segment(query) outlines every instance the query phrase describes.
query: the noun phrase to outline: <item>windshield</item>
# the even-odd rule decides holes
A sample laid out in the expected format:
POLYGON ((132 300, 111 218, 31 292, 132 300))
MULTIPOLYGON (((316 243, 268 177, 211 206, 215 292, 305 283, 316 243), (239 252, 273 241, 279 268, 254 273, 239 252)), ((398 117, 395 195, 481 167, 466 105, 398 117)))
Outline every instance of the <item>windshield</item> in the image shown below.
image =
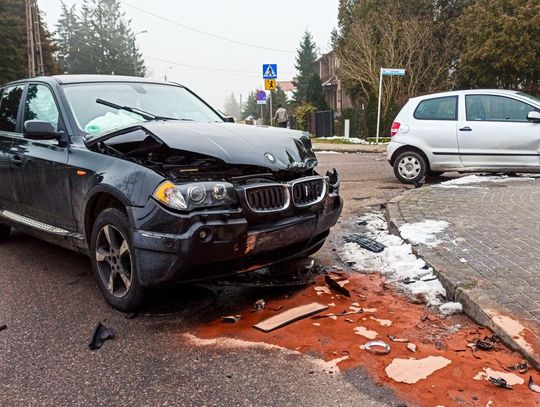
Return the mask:
POLYGON ((540 103, 540 98, 527 94, 523 92, 517 92, 517 95, 527 98, 537 103, 540 103))
POLYGON ((112 83, 89 83, 64 85, 64 92, 80 129, 88 133, 99 133, 113 128, 145 121, 144 117, 138 114, 96 103, 96 99, 102 99, 120 105, 139 109, 155 115, 174 119, 201 122, 222 122, 221 118, 199 99, 184 88, 179 86, 141 83, 112 83))

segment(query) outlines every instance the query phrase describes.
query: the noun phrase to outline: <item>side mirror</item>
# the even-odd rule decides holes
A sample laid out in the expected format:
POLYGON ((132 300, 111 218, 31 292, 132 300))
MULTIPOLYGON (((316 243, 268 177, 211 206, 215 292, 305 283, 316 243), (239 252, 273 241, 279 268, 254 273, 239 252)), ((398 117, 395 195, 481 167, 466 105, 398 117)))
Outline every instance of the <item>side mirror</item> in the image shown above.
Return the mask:
POLYGON ((528 120, 532 121, 536 123, 540 123, 540 112, 536 111, 530 111, 527 116, 527 120, 528 120))
POLYGON ((235 123, 234 117, 230 116, 223 116, 224 123, 225 122, 235 123))
POLYGON ((61 138, 61 133, 55 131, 51 123, 49 122, 38 120, 29 120, 24 123, 23 137, 28 139, 37 140, 57 140, 61 138))

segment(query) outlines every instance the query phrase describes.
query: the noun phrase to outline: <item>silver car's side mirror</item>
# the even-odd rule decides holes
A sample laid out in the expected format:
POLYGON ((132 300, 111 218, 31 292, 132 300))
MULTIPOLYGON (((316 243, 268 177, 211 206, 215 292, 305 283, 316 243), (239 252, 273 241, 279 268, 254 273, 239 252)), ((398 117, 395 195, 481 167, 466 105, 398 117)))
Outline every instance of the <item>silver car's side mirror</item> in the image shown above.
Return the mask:
POLYGON ((527 120, 528 120, 532 121, 536 123, 540 123, 540 112, 538 111, 530 111, 527 116, 527 120))

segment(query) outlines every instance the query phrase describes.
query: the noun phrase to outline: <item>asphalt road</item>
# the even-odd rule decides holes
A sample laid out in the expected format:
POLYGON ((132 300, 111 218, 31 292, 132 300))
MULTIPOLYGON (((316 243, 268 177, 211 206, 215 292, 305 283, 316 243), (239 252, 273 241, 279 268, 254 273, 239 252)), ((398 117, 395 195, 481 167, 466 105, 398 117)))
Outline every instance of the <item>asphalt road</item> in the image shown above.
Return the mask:
MULTIPOLYGON (((283 290, 227 288, 217 294, 204 287, 191 286, 154 292, 143 314, 131 320, 105 304, 94 281, 89 259, 19 233, 14 233, 10 241, 0 246, 0 325, 7 324, 7 329, 0 332, 0 406, 73 405, 155 406, 168 405, 263 405, 290 406, 353 405, 358 406, 399 405, 395 395, 373 384, 361 368, 342 374, 331 374, 321 368, 316 356, 310 357, 274 349, 251 348, 227 349, 191 344, 184 337, 196 325, 234 311, 240 304, 248 304, 258 298, 284 294, 283 290), (87 345, 98 320, 116 331, 116 339, 106 342, 100 350, 90 351, 87 345)), ((319 157, 322 169, 337 167, 342 176, 342 192, 346 202, 342 220, 323 249, 314 257, 322 264, 331 265, 336 263, 332 250, 333 245, 341 243, 340 235, 346 232, 351 219, 370 205, 378 205, 406 188, 395 181, 391 170, 381 154, 339 154, 321 153, 319 157)))

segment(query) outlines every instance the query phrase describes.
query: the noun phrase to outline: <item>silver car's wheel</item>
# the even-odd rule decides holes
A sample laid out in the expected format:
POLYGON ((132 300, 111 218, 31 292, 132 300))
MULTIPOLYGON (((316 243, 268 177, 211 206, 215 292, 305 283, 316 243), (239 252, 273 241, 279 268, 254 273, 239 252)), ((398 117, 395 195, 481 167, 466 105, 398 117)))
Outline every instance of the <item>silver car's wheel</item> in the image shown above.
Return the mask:
POLYGON ((132 259, 127 238, 113 225, 108 224, 103 226, 98 233, 95 251, 95 258, 97 265, 99 276, 104 286, 110 294, 118 298, 123 297, 127 294, 132 284, 132 259))
POLYGON ((404 183, 414 184, 416 182, 420 181, 426 175, 427 169, 427 164, 424 158, 420 154, 415 151, 408 151, 399 155, 394 162, 394 172, 398 180, 404 183))

